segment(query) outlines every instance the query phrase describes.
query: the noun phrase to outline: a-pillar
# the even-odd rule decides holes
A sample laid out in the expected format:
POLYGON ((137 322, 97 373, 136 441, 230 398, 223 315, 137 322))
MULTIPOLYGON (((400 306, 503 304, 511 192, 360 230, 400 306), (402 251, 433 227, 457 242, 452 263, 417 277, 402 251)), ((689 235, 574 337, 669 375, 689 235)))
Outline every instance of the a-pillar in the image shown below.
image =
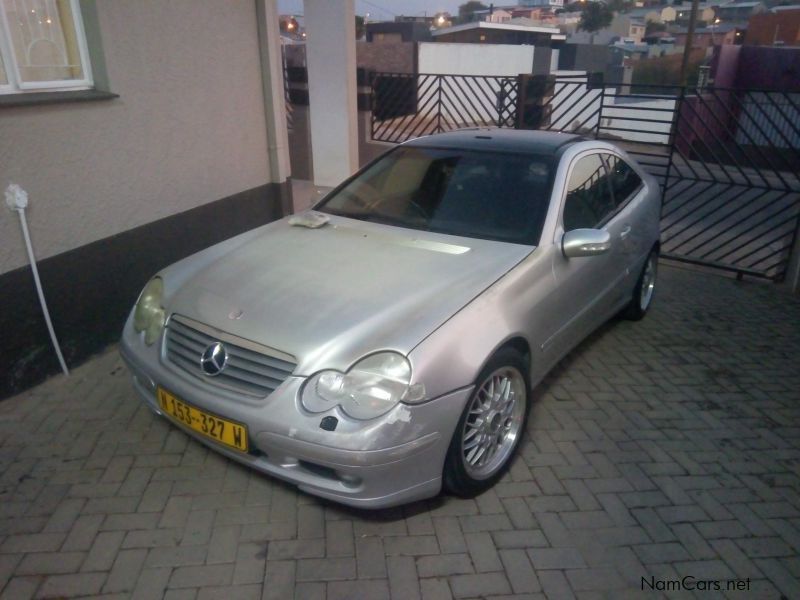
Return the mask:
POLYGON ((304 0, 304 17, 306 33, 306 55, 308 78, 311 136, 311 150, 313 162, 313 179, 316 186, 334 186, 353 173, 358 167, 358 141, 355 24, 354 0, 304 0))

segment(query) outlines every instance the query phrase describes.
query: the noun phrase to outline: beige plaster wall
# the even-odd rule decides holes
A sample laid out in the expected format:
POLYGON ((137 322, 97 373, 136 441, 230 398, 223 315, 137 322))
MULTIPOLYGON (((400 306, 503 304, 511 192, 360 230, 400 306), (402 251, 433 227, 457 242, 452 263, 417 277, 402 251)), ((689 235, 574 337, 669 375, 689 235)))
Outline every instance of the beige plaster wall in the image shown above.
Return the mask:
MULTIPOLYGON (((38 257, 44 258, 120 232, 270 182, 255 7, 255 1, 221 2, 217 0, 123 1, 97 0, 97 11, 110 90, 121 98, 109 101, 0 109, 0 190, 13 180, 30 192, 29 222, 38 257)), ((0 208, 0 274, 26 264, 17 215, 0 208)))

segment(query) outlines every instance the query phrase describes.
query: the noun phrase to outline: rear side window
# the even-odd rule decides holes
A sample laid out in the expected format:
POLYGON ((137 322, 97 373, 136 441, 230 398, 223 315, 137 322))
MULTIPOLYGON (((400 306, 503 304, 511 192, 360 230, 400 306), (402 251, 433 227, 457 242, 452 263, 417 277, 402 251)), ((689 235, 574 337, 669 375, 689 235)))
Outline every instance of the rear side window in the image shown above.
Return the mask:
POLYGON ((613 213, 615 209, 609 185, 607 173, 599 154, 593 154, 580 159, 575 163, 569 179, 563 217, 564 230, 569 231, 580 228, 594 228, 601 224, 613 213))
POLYGON ((610 179, 614 195, 616 205, 620 206, 626 203, 642 186, 642 180, 632 167, 619 157, 608 154, 605 158, 609 167, 610 179))

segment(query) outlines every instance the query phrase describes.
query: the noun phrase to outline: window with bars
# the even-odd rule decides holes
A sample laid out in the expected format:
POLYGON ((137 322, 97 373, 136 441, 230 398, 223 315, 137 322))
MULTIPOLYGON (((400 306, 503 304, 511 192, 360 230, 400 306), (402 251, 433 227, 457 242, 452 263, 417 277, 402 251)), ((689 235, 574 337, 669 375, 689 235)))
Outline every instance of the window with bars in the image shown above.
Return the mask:
POLYGON ((0 94, 87 89, 93 86, 85 35, 78 0, 0 0, 0 94))

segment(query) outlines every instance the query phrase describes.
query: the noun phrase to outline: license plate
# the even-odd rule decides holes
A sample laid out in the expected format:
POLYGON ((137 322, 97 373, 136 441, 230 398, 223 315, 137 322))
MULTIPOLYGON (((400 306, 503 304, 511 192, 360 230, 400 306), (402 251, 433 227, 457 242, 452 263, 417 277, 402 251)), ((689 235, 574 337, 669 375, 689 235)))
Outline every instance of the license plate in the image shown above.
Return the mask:
POLYGON ((159 387, 157 393, 159 404, 163 412, 183 426, 187 427, 200 434, 241 452, 248 452, 248 442, 247 429, 244 425, 210 414, 184 402, 171 393, 159 387))

